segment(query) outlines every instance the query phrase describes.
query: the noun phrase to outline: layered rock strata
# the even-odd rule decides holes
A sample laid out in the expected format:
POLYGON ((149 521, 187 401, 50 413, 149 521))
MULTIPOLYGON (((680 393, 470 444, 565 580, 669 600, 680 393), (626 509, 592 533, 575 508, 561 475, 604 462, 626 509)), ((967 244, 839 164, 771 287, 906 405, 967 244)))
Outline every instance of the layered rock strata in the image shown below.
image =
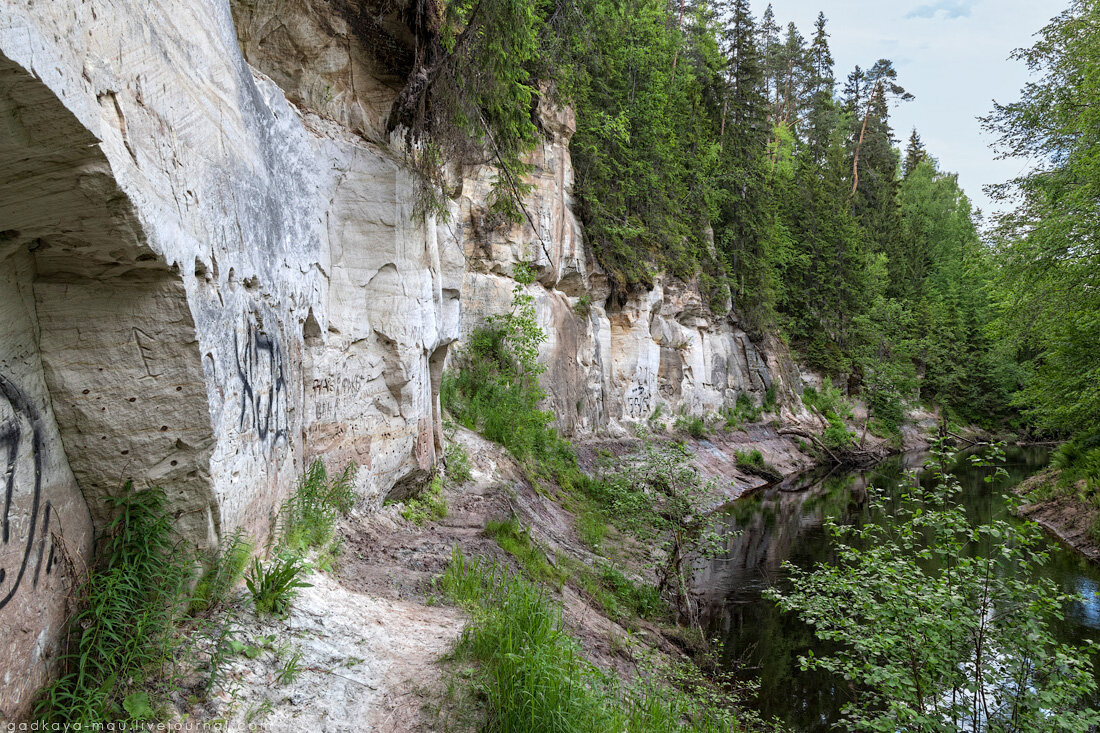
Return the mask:
POLYGON ((358 463, 358 488, 367 506, 413 490, 428 477, 442 446, 439 382, 453 344, 490 314, 509 310, 516 262, 534 261, 539 281, 530 286, 547 339, 542 351, 549 405, 568 435, 619 434, 657 412, 714 412, 748 392, 757 403, 771 387, 789 404, 797 375, 778 350, 760 350, 730 317, 714 318, 691 285, 668 280, 616 303, 571 211, 569 142, 575 124, 568 110, 543 109, 547 139, 532 155, 535 188, 524 204, 531 222, 501 230, 484 226, 490 170, 467 171, 447 222, 414 216, 417 180, 382 124, 400 85, 401 46, 410 39, 397 21, 336 0, 211 0, 199 4, 171 0, 0 0, 0 356, 0 628, 7 630, 0 654, 0 720, 20 719, 48 675, 70 598, 125 481, 164 487, 180 538, 207 549, 238 528, 262 538, 307 460, 358 463))

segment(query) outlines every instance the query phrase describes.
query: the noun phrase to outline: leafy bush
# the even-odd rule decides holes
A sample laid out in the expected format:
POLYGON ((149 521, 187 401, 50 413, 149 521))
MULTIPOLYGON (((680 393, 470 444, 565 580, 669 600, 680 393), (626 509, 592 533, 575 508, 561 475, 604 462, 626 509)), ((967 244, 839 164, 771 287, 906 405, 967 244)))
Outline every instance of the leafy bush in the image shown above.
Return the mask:
POLYGON ((591 309, 591 295, 584 293, 579 296, 573 307, 575 314, 579 317, 586 318, 590 315, 591 309))
POLYGON ((171 518, 165 513, 166 497, 159 487, 137 492, 128 481, 120 498, 107 497, 113 515, 103 538, 102 551, 88 578, 78 592, 80 609, 67 623, 58 679, 42 691, 34 709, 40 722, 61 723, 88 728, 107 722, 132 724, 148 719, 148 696, 140 698, 143 683, 172 660, 183 644, 175 629, 187 606, 186 586, 192 571, 193 553, 180 552, 173 542, 171 518))
POLYGON ((802 395, 802 403, 824 415, 828 425, 821 437, 823 443, 830 449, 842 449, 852 447, 857 439, 847 428, 844 421, 852 417, 852 410, 846 399, 832 383, 830 378, 825 377, 820 391, 811 386, 805 388, 802 395))
MULTIPOLYGON (((734 408, 725 408, 722 413, 725 418, 725 429, 737 429, 741 424, 757 422, 765 408, 756 407, 747 393, 741 391, 738 395, 734 408)), ((774 393, 770 392, 773 396, 774 401, 774 393)))
POLYGON ((599 477, 579 484, 582 491, 607 520, 646 543, 650 549, 649 561, 656 573, 659 587, 668 590, 680 612, 692 620, 695 612, 685 573, 688 555, 706 554, 714 538, 707 528, 705 519, 696 515, 696 507, 705 502, 715 489, 714 483, 704 480, 692 463, 690 450, 681 443, 656 443, 646 441, 636 453, 612 465, 605 465, 599 477))
POLYGON ((538 407, 545 396, 537 379, 544 369, 537 361, 538 347, 546 338, 537 324, 533 297, 525 293, 524 286, 534 281, 534 270, 528 266, 517 266, 515 274, 517 284, 513 291, 512 311, 502 316, 493 316, 471 333, 464 347, 456 356, 456 369, 444 372, 441 389, 441 402, 454 418, 464 426, 503 446, 531 471, 533 478, 554 478, 566 488, 571 487, 580 474, 571 445, 561 438, 553 426, 553 415, 538 407))
POLYGON ((421 525, 430 520, 438 520, 447 516, 448 508, 446 501, 442 494, 443 479, 441 474, 436 473, 432 478, 427 489, 406 501, 400 511, 401 517, 417 525, 421 525))
POLYGON ((748 473, 756 475, 769 481, 778 481, 782 479, 782 473, 774 466, 764 461, 762 453, 758 449, 754 449, 750 451, 735 451, 736 464, 748 473))
POLYGON ((460 443, 453 441, 447 441, 444 451, 445 465, 447 478, 458 484, 464 484, 472 479, 472 473, 469 455, 460 443))
MULTIPOLYGON (((835 644, 829 654, 802 659, 805 666, 838 674, 861 691, 859 704, 845 707, 845 729, 872 731, 916 730, 1085 731, 1100 723, 1100 713, 1080 703, 1097 689, 1089 656, 1097 650, 1058 643, 1051 630, 1063 617, 1066 598, 1059 587, 1035 570, 1047 560, 1038 526, 1000 519, 973 525, 958 497, 964 489, 947 470, 948 455, 940 450, 931 468, 936 484, 929 488, 916 481, 893 500, 872 491, 873 504, 890 518, 889 524, 841 525, 830 521, 828 528, 838 544, 835 564, 820 564, 809 572, 787 563, 792 590, 770 589, 769 594, 786 610, 797 611, 821 639, 835 644)), ((1002 469, 987 476, 987 482, 1005 474, 1002 469)), ((996 450, 990 458, 1000 461, 1004 456, 996 450)), ((976 455, 973 462, 988 465, 976 455)))
POLYGON ((703 439, 708 435, 709 431, 705 420, 702 416, 690 415, 679 415, 674 422, 674 428, 679 431, 683 432, 697 439, 703 439))
POLYGON ((297 595, 297 589, 312 586, 302 580, 300 576, 308 570, 308 566, 298 558, 290 556, 276 556, 265 568, 258 558, 254 560, 246 580, 246 585, 252 596, 258 615, 266 615, 285 616, 289 610, 290 604, 297 595))
POLYGON ((850 419, 852 415, 851 407, 842 393, 832 383, 831 378, 825 377, 820 391, 812 386, 807 386, 804 390, 802 396, 803 404, 818 411, 828 419, 830 415, 834 415, 841 419, 850 419))

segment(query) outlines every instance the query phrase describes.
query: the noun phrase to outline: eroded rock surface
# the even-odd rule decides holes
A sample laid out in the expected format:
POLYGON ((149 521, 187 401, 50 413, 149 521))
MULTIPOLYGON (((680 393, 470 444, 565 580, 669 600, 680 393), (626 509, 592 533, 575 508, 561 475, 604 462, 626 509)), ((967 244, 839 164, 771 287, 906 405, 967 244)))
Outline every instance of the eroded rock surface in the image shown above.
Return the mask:
POLYGON ((531 220, 501 230, 485 216, 491 170, 468 170, 448 222, 414 217, 415 178, 384 134, 386 115, 400 85, 409 38, 396 15, 363 13, 363 5, 330 0, 212 0, 198 4, 170 0, 0 0, 0 313, 0 627, 12 630, 0 654, 0 720, 21 718, 49 672, 71 591, 91 557, 92 544, 125 480, 165 488, 180 537, 206 548, 239 528, 261 539, 308 459, 359 463, 359 490, 367 503, 406 494, 429 476, 441 446, 440 378, 452 344, 490 314, 509 310, 516 262, 534 261, 539 280, 529 287, 548 338, 542 350, 549 405, 569 435, 620 434, 657 412, 715 412, 746 392, 758 404, 771 386, 791 406, 798 373, 778 348, 761 350, 729 317, 713 317, 691 285, 662 278, 654 289, 614 302, 571 209, 570 110, 542 109, 546 140, 532 155, 535 188, 524 204, 531 220))

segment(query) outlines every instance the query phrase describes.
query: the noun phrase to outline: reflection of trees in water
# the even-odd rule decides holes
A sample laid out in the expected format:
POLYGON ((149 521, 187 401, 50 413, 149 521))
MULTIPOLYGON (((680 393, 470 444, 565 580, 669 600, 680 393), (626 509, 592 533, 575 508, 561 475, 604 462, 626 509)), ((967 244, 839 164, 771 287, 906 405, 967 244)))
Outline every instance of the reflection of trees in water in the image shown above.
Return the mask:
MULTIPOLYGON (((868 472, 819 472, 787 480, 729 505, 723 516, 724 529, 728 530, 726 555, 696 564, 695 586, 702 603, 704 621, 711 633, 726 640, 725 659, 733 667, 736 660, 744 662, 744 675, 760 681, 760 710, 766 715, 781 715, 794 730, 826 731, 852 693, 844 682, 822 672, 800 672, 797 658, 811 649, 823 650, 810 629, 792 614, 781 614, 773 604, 759 597, 764 588, 783 579, 780 567, 785 559, 805 568, 834 556, 823 525, 828 516, 842 522, 889 521, 890 500, 884 516, 872 517, 867 510, 868 486, 884 488, 889 496, 907 477, 907 472, 923 466, 924 454, 898 455, 868 472)), ((1008 448, 1008 479, 992 489, 984 481, 985 472, 960 461, 955 471, 964 487, 964 502, 973 519, 984 521, 1007 510, 999 494, 1046 464, 1046 450, 1008 448)), ((1044 571, 1069 593, 1100 589, 1100 572, 1070 552, 1054 551, 1044 571)), ((1090 594, 1090 602, 1076 604, 1059 633, 1069 642, 1087 633, 1100 640, 1100 618, 1100 598, 1090 594)))

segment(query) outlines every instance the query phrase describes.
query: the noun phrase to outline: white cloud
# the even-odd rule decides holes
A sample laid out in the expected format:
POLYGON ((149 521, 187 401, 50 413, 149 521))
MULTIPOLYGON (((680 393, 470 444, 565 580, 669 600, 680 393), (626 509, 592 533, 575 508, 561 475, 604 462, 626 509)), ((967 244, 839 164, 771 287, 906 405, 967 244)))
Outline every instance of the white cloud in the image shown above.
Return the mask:
POLYGON ((905 17, 910 18, 933 18, 941 14, 947 19, 955 19, 965 17, 969 17, 976 0, 939 0, 938 2, 922 5, 909 12, 905 17))

